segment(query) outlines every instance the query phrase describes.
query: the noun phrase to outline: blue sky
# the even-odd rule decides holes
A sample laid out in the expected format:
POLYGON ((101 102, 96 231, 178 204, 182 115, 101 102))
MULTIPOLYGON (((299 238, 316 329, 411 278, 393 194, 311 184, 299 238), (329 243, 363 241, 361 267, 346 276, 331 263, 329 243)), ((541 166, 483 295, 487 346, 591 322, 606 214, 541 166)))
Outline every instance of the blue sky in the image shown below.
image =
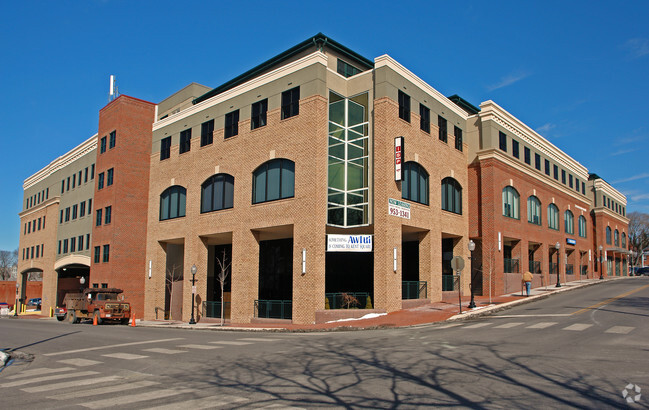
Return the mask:
POLYGON ((552 1, 536 2, 405 2, 386 1, 364 2, 252 1, 240 2, 192 1, 32 1, 4 2, 0 16, 0 81, 3 96, 0 112, 2 156, 0 163, 0 249, 17 249, 23 180, 97 132, 98 112, 107 102, 109 74, 116 75, 120 93, 157 103, 192 81, 215 87, 320 31, 370 59, 387 53, 445 95, 458 94, 475 105, 492 99, 628 196, 628 211, 649 212, 649 106, 646 101, 649 94, 649 2, 552 1))

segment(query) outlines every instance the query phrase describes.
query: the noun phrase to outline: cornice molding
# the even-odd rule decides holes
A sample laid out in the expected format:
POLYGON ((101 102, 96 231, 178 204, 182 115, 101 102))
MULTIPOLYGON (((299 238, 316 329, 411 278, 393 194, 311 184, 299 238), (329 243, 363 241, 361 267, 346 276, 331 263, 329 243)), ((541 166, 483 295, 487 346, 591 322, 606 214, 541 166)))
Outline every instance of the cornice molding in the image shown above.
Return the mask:
POLYGON ((621 193, 605 181, 600 178, 592 181, 593 183, 593 187, 597 190, 601 191, 613 199, 625 206, 627 205, 627 201, 626 196, 621 193))
POLYGON ((50 206, 59 204, 60 202, 60 196, 55 196, 40 204, 36 206, 26 210, 19 212, 18 215, 21 218, 25 217, 42 210, 50 206))
POLYGON ((487 150, 480 151, 476 154, 479 161, 482 161, 486 159, 494 159, 527 175, 554 189, 559 191, 572 197, 576 200, 589 204, 589 208, 592 208, 592 200, 587 196, 583 195, 575 190, 569 188, 551 178, 548 178, 546 175, 526 167, 521 163, 514 160, 498 149, 491 148, 487 150))
POLYGON ((65 266, 75 264, 80 264, 85 266, 90 267, 91 262, 91 258, 88 256, 74 254, 62 258, 57 260, 54 265, 54 269, 57 270, 65 266))
POLYGON ((442 94, 395 60, 388 55, 385 54, 375 58, 375 70, 381 67, 388 67, 420 88, 430 94, 449 109, 465 120, 468 118, 468 114, 464 110, 460 109, 457 105, 442 94))
POLYGON ((572 172, 584 181, 588 181, 588 169, 577 161, 562 151, 557 147, 517 118, 507 111, 491 100, 489 100, 480 104, 481 112, 478 114, 482 121, 492 120, 529 145, 572 172))
POLYGON ((315 64, 321 64, 326 67, 328 57, 319 50, 300 59, 285 65, 253 79, 247 82, 201 102, 185 109, 166 118, 153 123, 152 130, 154 131, 158 130, 225 101, 292 73, 315 64))
POLYGON ((593 209, 593 211, 596 215, 599 214, 605 214, 605 215, 618 220, 627 225, 628 225, 629 221, 629 218, 623 216, 616 213, 605 207, 601 207, 597 206, 599 207, 593 209))
POLYGON ((25 190, 42 181, 57 171, 63 168, 82 157, 97 149, 97 140, 98 134, 94 134, 94 135, 79 145, 63 155, 57 158, 44 168, 26 179, 24 180, 23 189, 25 190))

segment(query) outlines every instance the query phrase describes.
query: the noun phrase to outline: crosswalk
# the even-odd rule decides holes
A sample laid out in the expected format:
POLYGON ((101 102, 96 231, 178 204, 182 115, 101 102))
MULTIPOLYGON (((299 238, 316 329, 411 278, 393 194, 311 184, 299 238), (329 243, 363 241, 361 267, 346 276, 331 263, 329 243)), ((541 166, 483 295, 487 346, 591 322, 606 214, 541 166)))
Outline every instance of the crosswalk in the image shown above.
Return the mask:
MULTIPOLYGON (((492 321, 486 321, 484 322, 467 322, 449 323, 434 327, 437 329, 450 329, 448 328, 465 329, 490 328, 497 329, 508 329, 521 328, 537 330, 555 328, 567 331, 579 332, 591 329, 595 326, 591 323, 574 323, 561 325, 560 322, 552 321, 542 321, 533 323, 525 322, 509 322, 500 324, 492 321)), ((630 326, 613 326, 609 328, 602 328, 603 333, 612 334, 629 334, 637 328, 630 326)))
POLYGON ((138 361, 157 355, 171 355, 199 353, 216 349, 225 349, 234 347, 282 341, 284 338, 257 338, 250 337, 233 340, 210 341, 203 344, 182 343, 182 339, 168 339, 166 345, 157 347, 145 346, 146 343, 113 345, 118 347, 112 350, 119 350, 127 345, 131 348, 129 352, 112 351, 100 352, 92 360, 79 357, 67 358, 48 362, 48 367, 32 368, 15 373, 8 377, 0 379, 0 396, 30 394, 40 400, 72 407, 77 406, 89 409, 118 408, 123 407, 131 409, 228 408, 243 407, 297 409, 274 401, 270 397, 257 401, 246 395, 219 394, 213 388, 202 386, 188 386, 179 383, 175 380, 169 381, 156 375, 127 370, 117 370, 117 374, 105 374, 114 370, 110 370, 102 364, 121 360, 128 361, 138 361))

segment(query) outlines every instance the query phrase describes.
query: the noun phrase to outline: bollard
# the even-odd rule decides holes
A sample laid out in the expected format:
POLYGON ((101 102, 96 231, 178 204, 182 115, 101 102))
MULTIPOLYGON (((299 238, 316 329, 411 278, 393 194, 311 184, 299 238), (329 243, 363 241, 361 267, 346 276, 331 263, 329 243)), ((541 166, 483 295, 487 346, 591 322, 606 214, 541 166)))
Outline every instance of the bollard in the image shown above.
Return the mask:
POLYGON ((49 317, 53 317, 53 309, 51 306, 49 312, 49 317))

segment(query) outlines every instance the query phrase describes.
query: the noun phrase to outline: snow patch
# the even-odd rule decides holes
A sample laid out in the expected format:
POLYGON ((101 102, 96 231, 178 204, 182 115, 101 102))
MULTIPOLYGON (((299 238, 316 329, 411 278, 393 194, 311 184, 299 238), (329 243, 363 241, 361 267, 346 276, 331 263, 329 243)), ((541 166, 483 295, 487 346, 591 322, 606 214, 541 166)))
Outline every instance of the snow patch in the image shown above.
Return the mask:
POLYGON ((328 323, 333 323, 340 322, 357 320, 370 319, 378 317, 385 315, 387 315, 387 313, 371 313, 363 316, 359 318, 350 318, 342 319, 331 321, 325 322, 328 323))

